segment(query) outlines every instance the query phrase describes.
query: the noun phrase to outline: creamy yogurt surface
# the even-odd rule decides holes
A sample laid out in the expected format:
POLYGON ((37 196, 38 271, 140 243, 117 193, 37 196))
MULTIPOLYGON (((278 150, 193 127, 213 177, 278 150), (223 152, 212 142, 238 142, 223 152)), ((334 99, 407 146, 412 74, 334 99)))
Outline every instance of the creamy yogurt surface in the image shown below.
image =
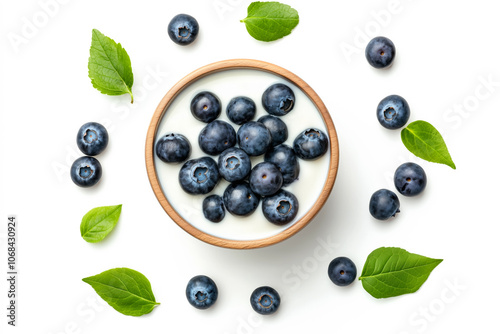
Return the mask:
MULTIPOLYGON (((210 91, 219 97, 223 109, 219 118, 231 124, 237 133, 239 126, 227 119, 226 108, 232 97, 243 96, 251 98, 257 106, 257 112, 254 120, 268 114, 262 106, 261 99, 263 92, 272 84, 283 83, 289 86, 295 94, 295 107, 286 115, 281 117, 288 127, 288 138, 285 144, 292 146, 295 138, 304 130, 312 127, 317 128, 328 134, 327 128, 316 106, 297 86, 278 75, 258 70, 248 69, 234 69, 211 74, 194 82, 183 90, 170 105, 160 121, 154 144, 163 136, 169 133, 181 133, 190 141, 192 151, 189 159, 207 156, 198 146, 198 135, 206 124, 195 119, 190 110, 191 99, 199 92, 210 91)), ((330 147, 325 155, 314 161, 306 161, 299 159, 300 169, 299 178, 291 184, 283 188, 293 193, 299 201, 299 210, 296 218, 292 222, 280 227, 267 221, 262 212, 261 203, 255 212, 247 217, 234 216, 227 211, 224 219, 219 223, 212 223, 203 216, 202 204, 205 197, 214 194, 222 196, 229 183, 222 179, 211 193, 204 195, 192 195, 183 191, 178 182, 178 175, 182 164, 166 164, 154 154, 154 163, 160 185, 165 196, 174 210, 190 224, 201 231, 219 238, 248 241, 261 239, 273 236, 288 228, 305 215, 315 203, 325 183, 328 174, 330 161, 330 147)), ((263 156, 251 157, 252 167, 263 160, 263 156)), ((211 156, 217 162, 218 156, 211 156)))

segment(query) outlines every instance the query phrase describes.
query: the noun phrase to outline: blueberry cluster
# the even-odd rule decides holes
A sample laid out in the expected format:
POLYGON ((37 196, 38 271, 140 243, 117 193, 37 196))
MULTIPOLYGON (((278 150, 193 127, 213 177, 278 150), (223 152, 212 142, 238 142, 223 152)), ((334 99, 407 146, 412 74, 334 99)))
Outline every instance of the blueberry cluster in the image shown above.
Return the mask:
POLYGON ((177 133, 168 133, 158 140, 155 151, 158 158, 167 163, 182 163, 179 174, 179 184, 184 191, 193 195, 206 195, 213 191, 222 178, 229 182, 222 196, 211 194, 203 200, 203 215, 212 222, 221 222, 225 216, 225 211, 237 216, 248 216, 255 212, 262 201, 262 213, 268 221, 277 225, 284 225, 292 221, 298 213, 299 204, 296 196, 283 188, 297 180, 300 172, 299 159, 308 160, 316 160, 328 151, 328 136, 322 131, 315 128, 307 128, 296 137, 292 147, 285 144, 288 137, 288 127, 281 117, 292 111, 295 105, 295 96, 292 89, 284 84, 278 83, 270 86, 263 93, 261 103, 268 114, 254 121, 258 106, 253 100, 245 96, 238 96, 231 99, 226 107, 226 114, 230 122, 219 119, 222 109, 221 101, 213 92, 203 91, 196 94, 192 99, 190 105, 191 114, 199 121, 206 123, 198 136, 198 145, 206 156, 190 160, 191 145, 186 137, 177 133), (264 161, 252 166, 251 157, 263 156, 264 161), (235 130, 234 125, 240 126, 235 130))
MULTIPOLYGON (((410 116, 410 108, 407 101, 402 97, 398 95, 389 95, 380 101, 376 110, 376 115, 379 122, 383 127, 392 130, 401 128, 406 124, 410 116)), ((402 195, 411 197, 419 194, 425 189, 427 181, 426 174, 422 167, 414 163, 409 162, 403 164, 395 170, 394 179, 394 183, 397 190, 402 195)), ((393 191, 386 189, 379 189, 371 196, 369 204, 369 212, 375 218, 381 220, 386 220, 397 215, 400 211, 400 203, 398 197, 393 191)), ((391 66, 396 53, 395 47, 392 41, 385 37, 376 37, 369 42, 365 50, 365 54, 369 64, 376 68, 386 68, 391 66)))
POLYGON ((101 124, 94 122, 88 122, 81 126, 77 134, 76 142, 78 147, 85 155, 75 160, 70 169, 70 175, 73 182, 77 185, 83 187, 91 187, 98 183, 102 175, 102 167, 99 161, 94 156, 103 152, 108 145, 109 137, 106 128, 101 124))

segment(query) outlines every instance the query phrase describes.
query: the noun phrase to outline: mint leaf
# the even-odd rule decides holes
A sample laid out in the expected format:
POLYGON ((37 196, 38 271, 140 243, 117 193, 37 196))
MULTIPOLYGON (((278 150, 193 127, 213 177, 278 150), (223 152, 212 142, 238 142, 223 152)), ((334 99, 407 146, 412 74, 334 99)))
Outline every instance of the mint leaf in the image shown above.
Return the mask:
POLYGON ((130 94, 131 98, 131 103, 133 103, 132 85, 134 81, 130 59, 126 51, 122 48, 121 44, 104 35, 96 29, 92 29, 92 40, 88 65, 88 74, 94 88, 107 95, 115 95, 130 94))
POLYGON ((91 285, 100 297, 116 310, 125 315, 136 316, 140 316, 151 312, 155 306, 161 304, 156 302, 155 298, 153 294, 149 280, 142 274, 134 270, 126 268, 116 268, 105 271, 100 274, 82 279, 83 281, 91 285))
POLYGON ((397 296, 417 291, 426 280, 432 271, 443 260, 430 258, 408 252, 404 249, 392 247, 381 247, 369 254, 359 278, 362 282, 364 289, 375 298, 385 298, 397 296))
POLYGON ((429 123, 421 120, 419 120, 411 123, 401 131, 401 139, 408 150, 418 157, 428 161, 447 165, 453 169, 457 169, 449 153, 443 138, 436 128, 429 123))
POLYGON ((95 243, 101 241, 113 230, 117 223, 121 213, 122 205, 118 205, 114 206, 108 206, 98 207, 91 210, 83 217, 80 227, 81 236, 86 242, 95 243))
POLYGON ((276 40, 290 34, 292 30, 296 27, 299 22, 299 16, 297 11, 288 5, 277 2, 252 2, 247 9, 247 17, 239 22, 245 23, 248 33, 254 38, 258 40, 267 42, 276 40))

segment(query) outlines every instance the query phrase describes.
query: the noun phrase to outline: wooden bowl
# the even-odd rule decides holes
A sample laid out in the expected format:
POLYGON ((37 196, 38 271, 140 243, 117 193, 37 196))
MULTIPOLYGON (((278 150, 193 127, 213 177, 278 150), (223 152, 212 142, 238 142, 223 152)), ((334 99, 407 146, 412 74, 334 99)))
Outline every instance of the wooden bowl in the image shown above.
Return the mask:
MULTIPOLYGON (((192 236, 210 244, 222 247, 238 249, 248 249, 268 246, 287 239, 305 227, 315 216, 325 203, 333 187, 336 177, 339 159, 338 140, 334 125, 329 113, 323 102, 310 86, 297 76, 289 71, 273 64, 257 60, 243 59, 232 59, 209 64, 198 69, 189 74, 172 87, 160 102, 153 116, 147 133, 145 154, 146 158, 146 164, 149 180, 153 190, 160 204, 173 221, 192 236), (270 73, 280 79, 284 80, 300 89, 309 99, 317 110, 323 122, 329 137, 329 161, 327 156, 322 157, 329 164, 325 170, 324 184, 316 199, 305 213, 288 226, 275 234, 251 239, 230 237, 208 233, 197 227, 193 222, 179 214, 167 198, 162 187, 162 182, 159 177, 155 159, 155 144, 158 137, 159 125, 172 104, 181 93, 202 78, 222 72, 233 70, 249 70, 270 73)), ((175 183, 176 191, 183 193, 182 189, 177 184, 177 179, 173 180, 168 180, 169 190, 175 183)), ((187 104, 186 106, 187 117, 192 117, 187 104)), ((262 108, 259 99, 257 102, 258 108, 262 108)), ((223 104, 223 114, 226 106, 223 104)), ((192 141, 192 146, 198 144, 192 141)), ((263 87, 262 92, 267 88, 263 87)), ((226 216, 231 215, 226 212, 226 216)))

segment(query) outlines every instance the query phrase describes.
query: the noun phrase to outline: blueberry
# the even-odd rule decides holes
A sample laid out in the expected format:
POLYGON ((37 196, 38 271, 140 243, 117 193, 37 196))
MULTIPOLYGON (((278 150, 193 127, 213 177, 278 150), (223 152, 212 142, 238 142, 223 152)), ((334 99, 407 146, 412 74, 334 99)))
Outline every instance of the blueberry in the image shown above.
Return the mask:
POLYGON ((390 190, 384 189, 380 189, 374 193, 371 197, 369 205, 369 210, 372 216, 377 219, 382 220, 386 220, 400 212, 399 208, 400 204, 399 200, 396 194, 390 190))
POLYGON ((81 187, 89 187, 93 186, 98 183, 102 175, 102 168, 100 163, 96 158, 87 156, 83 156, 75 160, 72 165, 70 171, 71 178, 73 182, 77 185, 81 187))
POLYGON ((269 114, 277 116, 282 116, 287 114, 294 108, 295 100, 295 96, 291 88, 284 84, 278 83, 272 85, 266 89, 262 96, 262 104, 264 108, 269 114))
POLYGON ((219 181, 220 177, 216 162, 210 157, 201 157, 203 158, 188 160, 181 168, 179 174, 179 182, 183 190, 190 194, 206 194, 213 190, 219 181))
POLYGON ((199 30, 199 24, 195 18, 187 14, 178 14, 172 18, 168 26, 168 33, 171 40, 175 43, 181 45, 187 45, 192 43, 196 38, 198 34, 199 30))
POLYGON ((407 102, 403 97, 396 95, 390 95, 381 100, 377 107, 377 116, 378 120, 382 126, 388 129, 398 129, 404 126, 407 122, 410 116, 410 110, 409 106, 407 102))
POLYGON ((271 287, 267 286, 262 286, 255 289, 252 293, 250 299, 250 303, 253 309, 258 313, 262 315, 267 315, 275 313, 278 309, 280 305, 281 299, 279 294, 276 290, 271 287))
POLYGON ((98 123, 94 122, 88 122, 81 126, 78 132, 76 140, 78 148, 86 155, 90 156, 94 156, 99 154, 104 151, 108 144, 109 138, 107 130, 104 126, 98 123))
POLYGON ((233 127, 228 123, 224 121, 219 120, 215 120, 204 127, 201 131, 199 135, 198 140, 199 145, 203 152, 210 155, 217 155, 221 153, 225 150, 232 147, 236 145, 236 133, 233 127))
POLYGON ((337 257, 330 262, 328 269, 328 275, 331 281, 335 284, 339 286, 346 286, 351 284, 355 279, 357 274, 357 270, 355 265, 352 260, 346 257, 337 257))
POLYGON ((387 68, 392 64, 394 59, 396 55, 396 50, 393 42, 389 39, 385 37, 374 37, 368 44, 365 50, 365 54, 366 58, 370 65, 376 68, 387 68))
POLYGON ((257 208, 260 201, 259 196, 252 191, 247 182, 239 182, 231 183, 225 190, 223 197, 224 206, 231 214, 239 216, 247 216, 253 213, 257 208))
POLYGON ((179 163, 184 161, 189 158, 191 151, 191 146, 187 138, 180 134, 170 133, 160 138, 156 144, 156 154, 159 159, 167 163, 179 163))
POLYGON ((251 162, 250 158, 247 153, 239 148, 234 147, 228 149, 224 151, 219 155, 218 162, 218 166, 220 175, 227 181, 232 182, 242 180, 246 178, 250 174, 251 168, 251 162))
POLYGON ((297 136, 293 143, 293 148, 297 157, 298 157, 304 160, 315 160, 322 156, 327 152, 328 148, 328 138, 325 133, 318 129, 312 128, 308 128, 301 133, 297 136))
POLYGON ((262 202, 262 210, 265 217, 268 221, 274 224, 279 225, 284 225, 292 221, 296 216, 298 212, 299 207, 299 203, 297 198, 291 193, 285 190, 281 189, 278 193, 270 197, 264 198, 262 202))
POLYGON ((212 306, 216 301, 218 297, 218 289, 215 283, 212 279, 207 276, 203 275, 197 275, 189 280, 186 289, 186 296, 189 303, 193 306, 198 309, 206 309, 212 306))
POLYGON ((227 107, 226 112, 229 119, 234 123, 240 125, 245 123, 253 119, 256 113, 256 106, 253 100, 247 97, 241 96, 231 99, 227 107))
POLYGON ((286 125, 280 118, 270 115, 261 116, 257 121, 265 125, 271 133, 272 141, 272 146, 276 146, 285 142, 288 138, 288 130, 286 125))
POLYGON ((258 194, 262 196, 269 196, 275 194, 281 187, 283 182, 283 178, 281 173, 276 165, 272 163, 268 162, 261 162, 254 167, 250 172, 249 183, 251 188, 253 192, 258 194))
POLYGON ((216 95, 208 91, 204 91, 199 93, 191 100, 190 109, 192 114, 196 119, 205 123, 209 123, 217 119, 221 113, 221 103, 219 99, 216 95))
POLYGON ((248 155, 252 156, 256 156, 264 154, 271 145, 272 141, 271 134, 267 128, 261 123, 253 121, 249 121, 241 126, 238 130, 237 134, 239 147, 244 150, 248 155))
POLYGON ((276 165, 282 174, 283 178, 283 186, 289 185, 298 178, 300 171, 300 167, 299 162, 293 149, 289 146, 285 144, 281 144, 272 148, 265 153, 264 159, 266 162, 270 162, 276 165))
POLYGON ((212 195, 205 198, 202 205, 203 211, 205 218, 212 222, 218 223, 218 222, 222 221, 225 216, 225 211, 222 198, 218 195, 212 195))
POLYGON ((399 193, 405 196, 415 196, 421 193, 425 188, 427 183, 427 179, 426 174, 422 167, 415 163, 409 162, 403 164, 397 168, 394 176, 394 180, 395 186, 399 193))

